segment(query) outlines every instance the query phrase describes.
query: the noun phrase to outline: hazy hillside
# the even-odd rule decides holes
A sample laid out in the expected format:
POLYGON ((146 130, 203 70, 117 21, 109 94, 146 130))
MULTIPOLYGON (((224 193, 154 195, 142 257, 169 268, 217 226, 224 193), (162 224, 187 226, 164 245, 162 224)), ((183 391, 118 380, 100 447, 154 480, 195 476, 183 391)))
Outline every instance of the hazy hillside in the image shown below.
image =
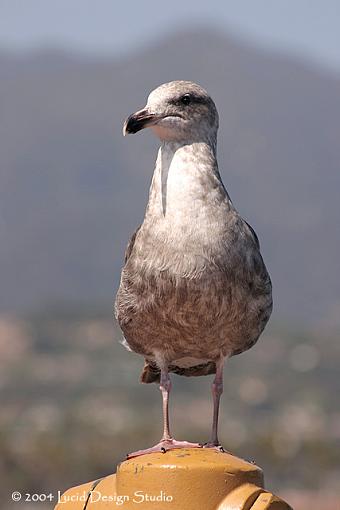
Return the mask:
POLYGON ((173 79, 193 79, 206 87, 215 99, 220 112, 219 160, 222 176, 236 206, 257 230, 274 285, 276 316, 306 320, 333 316, 337 319, 340 291, 339 267, 340 231, 339 223, 340 153, 340 79, 292 60, 255 51, 218 35, 197 32, 180 34, 123 61, 93 59, 53 52, 22 55, 0 54, 0 247, 1 309, 33 308, 45 300, 110 301, 118 278, 124 248, 129 236, 142 218, 157 145, 149 132, 123 140, 121 133, 124 117, 143 105, 148 92, 159 83, 173 79))

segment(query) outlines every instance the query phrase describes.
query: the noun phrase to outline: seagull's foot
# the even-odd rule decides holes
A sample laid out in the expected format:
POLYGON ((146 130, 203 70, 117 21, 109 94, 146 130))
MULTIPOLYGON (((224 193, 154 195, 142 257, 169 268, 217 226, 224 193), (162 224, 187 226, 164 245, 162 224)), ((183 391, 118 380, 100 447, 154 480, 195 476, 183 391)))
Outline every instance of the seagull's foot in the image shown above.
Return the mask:
POLYGON ((219 443, 211 442, 212 441, 205 443, 201 446, 204 448, 214 449, 216 451, 222 453, 227 453, 233 455, 232 453, 228 451, 219 443))
POLYGON ((169 450, 172 449, 198 448, 202 448, 202 445, 198 443, 194 443, 186 441, 180 441, 170 438, 168 439, 163 439, 158 443, 152 447, 142 450, 140 450, 127 454, 127 459, 130 459, 139 456, 152 453, 160 453, 158 452, 165 453, 169 450))

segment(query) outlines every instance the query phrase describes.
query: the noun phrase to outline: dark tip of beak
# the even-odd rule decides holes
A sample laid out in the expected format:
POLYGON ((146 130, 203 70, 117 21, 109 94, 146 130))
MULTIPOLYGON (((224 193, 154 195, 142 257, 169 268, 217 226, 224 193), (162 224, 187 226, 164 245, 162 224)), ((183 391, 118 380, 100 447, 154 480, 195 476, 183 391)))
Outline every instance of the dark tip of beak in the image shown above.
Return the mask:
POLYGON ((132 134, 136 133, 149 125, 153 124, 157 120, 157 116, 151 113, 146 109, 135 113, 129 116, 126 120, 123 127, 123 135, 132 134))

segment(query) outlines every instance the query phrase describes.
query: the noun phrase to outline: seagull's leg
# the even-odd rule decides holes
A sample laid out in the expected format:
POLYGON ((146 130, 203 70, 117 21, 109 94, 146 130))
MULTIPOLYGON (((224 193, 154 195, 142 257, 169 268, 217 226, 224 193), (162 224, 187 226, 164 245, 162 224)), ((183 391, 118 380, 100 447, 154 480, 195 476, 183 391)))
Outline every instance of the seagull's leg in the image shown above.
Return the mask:
POLYGON ((161 370, 160 383, 160 390, 162 394, 163 406, 163 434, 162 441, 167 441, 172 439, 170 432, 169 417, 169 397, 172 385, 171 382, 167 367, 161 370))
POLYGON ((212 385, 213 405, 213 419, 212 430, 211 443, 217 446, 220 444, 218 438, 218 422, 219 414, 220 398, 223 392, 223 375, 224 359, 222 356, 216 364, 216 374, 212 385))
POLYGON ((160 452, 164 453, 168 450, 178 448, 200 448, 203 446, 198 443, 193 443, 186 441, 180 441, 173 439, 170 433, 169 416, 169 396, 171 389, 171 381, 169 375, 167 366, 165 366, 161 369, 160 384, 160 389, 162 394, 163 408, 163 435, 161 441, 154 446, 153 447, 131 453, 127 455, 128 459, 149 453, 160 452))
POLYGON ((211 437, 210 441, 203 446, 206 447, 219 447, 220 451, 224 451, 220 444, 218 437, 218 422, 219 414, 220 398, 223 392, 223 378, 224 358, 222 355, 216 363, 216 374, 214 380, 212 384, 213 408, 213 419, 211 437))

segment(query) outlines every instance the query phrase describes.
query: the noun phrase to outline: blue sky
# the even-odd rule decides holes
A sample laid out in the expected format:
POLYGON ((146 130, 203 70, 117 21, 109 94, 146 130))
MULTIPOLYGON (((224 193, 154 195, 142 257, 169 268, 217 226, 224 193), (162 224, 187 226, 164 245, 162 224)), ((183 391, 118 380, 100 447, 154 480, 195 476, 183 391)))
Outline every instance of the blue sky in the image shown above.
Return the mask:
POLYGON ((0 0, 0 47, 19 50, 48 45, 74 49, 92 53, 109 53, 118 55, 148 44, 162 35, 179 28, 207 24, 227 33, 235 34, 247 41, 269 48, 299 55, 324 66, 340 70, 340 0, 211 0, 204 2, 189 0, 185 2, 177 0, 132 0, 123 2, 111 0, 0 0))

